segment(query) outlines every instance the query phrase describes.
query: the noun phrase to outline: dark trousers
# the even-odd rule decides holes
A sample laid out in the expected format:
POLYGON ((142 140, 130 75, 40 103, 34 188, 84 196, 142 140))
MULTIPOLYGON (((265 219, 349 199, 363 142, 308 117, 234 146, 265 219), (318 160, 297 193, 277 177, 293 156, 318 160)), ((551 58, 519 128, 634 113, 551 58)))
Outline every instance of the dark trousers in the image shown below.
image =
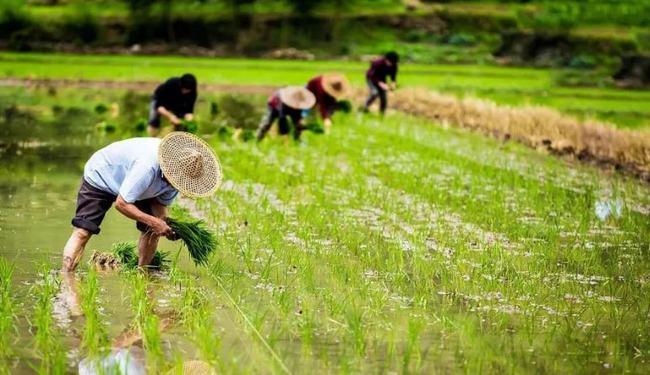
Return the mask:
MULTIPOLYGON (((267 110, 262 119, 258 128, 257 135, 257 140, 262 140, 272 126, 276 119, 278 120, 279 134, 286 135, 290 133, 292 129, 291 125, 289 123, 289 118, 290 116, 268 105, 267 110)), ((294 139, 298 140, 301 136, 302 128, 299 124, 294 124, 294 139)))
POLYGON ((378 97, 380 101, 380 110, 382 114, 385 112, 387 105, 387 94, 385 90, 384 90, 369 79, 367 79, 367 83, 369 90, 369 95, 366 101, 365 106, 366 111, 374 102, 378 97))

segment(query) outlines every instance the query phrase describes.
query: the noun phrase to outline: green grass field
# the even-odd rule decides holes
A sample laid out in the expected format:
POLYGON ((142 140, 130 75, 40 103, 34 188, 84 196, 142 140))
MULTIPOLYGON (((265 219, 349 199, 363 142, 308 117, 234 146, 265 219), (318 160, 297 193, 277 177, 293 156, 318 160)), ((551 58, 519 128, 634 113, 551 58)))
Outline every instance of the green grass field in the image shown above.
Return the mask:
MULTIPOLYGON (((187 71, 193 72, 202 83, 253 85, 268 85, 305 84, 308 79, 320 73, 334 70, 346 73, 352 83, 358 86, 365 86, 364 73, 368 63, 357 62, 329 61, 304 62, 294 61, 168 57, 131 56, 68 55, 0 53, 0 78, 75 79, 123 81, 159 81, 187 71)), ((550 106, 580 117, 595 117, 609 121, 620 127, 644 128, 650 125, 650 92, 622 90, 609 88, 572 88, 557 86, 553 81, 554 70, 472 65, 428 65, 404 64, 400 67, 399 82, 402 87, 421 86, 461 96, 472 95, 511 105, 534 104, 550 106)))
MULTIPOLYGON (((188 360, 201 360, 222 373, 647 373, 650 369, 650 259, 650 188, 646 183, 587 165, 566 161, 512 142, 500 141, 423 119, 392 112, 382 119, 373 114, 336 114, 331 135, 307 133, 299 144, 272 135, 260 143, 240 141, 215 130, 225 113, 211 114, 211 106, 229 93, 202 92, 196 108, 203 135, 220 157, 225 180, 215 197, 177 202, 180 209, 205 220, 218 236, 217 249, 206 268, 196 268, 180 245, 163 240, 159 249, 170 253, 171 270, 155 275, 94 271, 86 262, 93 250, 108 250, 113 243, 135 240, 134 223, 111 210, 102 227, 102 234, 92 239, 76 277, 64 278, 57 272, 84 163, 94 150, 114 140, 137 135, 132 125, 146 114, 150 92, 137 90, 44 86, 36 87, 0 87, 0 349, 0 373, 73 373, 127 341, 145 360, 149 373, 177 372, 188 360), (108 122, 118 124, 112 133, 97 124, 108 122)), ((2 78, 31 78, 156 81, 191 69, 204 83, 267 84, 302 83, 317 71, 344 70, 357 85, 363 84, 363 64, 348 62, 299 62, 204 59, 0 54, 2 78)), ((592 111, 609 103, 615 108, 642 108, 644 92, 552 87, 546 70, 464 66, 403 66, 402 85, 418 85, 462 94, 469 85, 481 96, 555 91, 553 106, 579 100, 592 111), (458 89, 440 87, 435 78, 444 74, 458 89)), ((255 125, 264 107, 264 94, 243 98, 254 105, 248 115, 255 125)))
MULTIPOLYGON (((394 114, 382 122, 373 117, 340 116, 331 136, 306 135, 305 144, 298 146, 271 138, 260 144, 211 140, 224 166, 226 181, 215 198, 180 203, 209 222, 219 234, 219 247, 207 270, 194 269, 183 254, 169 277, 146 279, 82 276, 82 291, 99 287, 117 291, 107 294, 90 293, 103 313, 99 327, 76 320, 71 325, 94 339, 92 349, 103 354, 110 334, 133 318, 144 336, 149 367, 162 372, 184 359, 199 358, 226 372, 304 372, 423 372, 546 372, 565 373, 605 371, 643 373, 649 369, 648 302, 649 191, 647 185, 607 176, 592 168, 566 165, 559 161, 514 144, 504 144, 465 132, 440 128, 422 120, 394 114), (181 314, 171 331, 157 329, 158 313, 171 309, 181 314), (601 221, 594 212, 598 206, 620 203, 621 212, 601 221), (134 313, 118 313, 121 305, 134 313)), ((39 318, 52 334, 41 345, 43 368, 57 367, 75 329, 62 331, 46 317, 50 308, 43 300, 39 318)), ((22 294, 9 290, 12 300, 22 300, 22 294)), ((22 312, 20 305, 4 308, 22 312)))

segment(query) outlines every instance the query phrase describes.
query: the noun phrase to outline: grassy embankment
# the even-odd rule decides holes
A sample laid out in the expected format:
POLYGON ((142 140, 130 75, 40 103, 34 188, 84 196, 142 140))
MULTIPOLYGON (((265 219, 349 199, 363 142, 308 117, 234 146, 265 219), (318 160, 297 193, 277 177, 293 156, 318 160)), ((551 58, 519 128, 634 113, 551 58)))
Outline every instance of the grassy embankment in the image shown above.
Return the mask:
MULTIPOLYGON (((202 84, 268 85, 304 84, 309 78, 321 72, 336 70, 345 72, 355 85, 361 86, 365 84, 363 75, 367 64, 358 62, 326 61, 311 62, 171 57, 98 56, 1 53, 0 58, 0 78, 69 79, 124 81, 148 81, 155 82, 186 71, 194 71, 202 84)), ((648 125, 650 94, 646 91, 633 91, 604 88, 574 88, 557 86, 554 81, 555 70, 471 65, 433 65, 404 64, 399 75, 400 85, 404 87, 424 87, 461 96, 476 96, 511 105, 534 104, 547 106, 581 117, 592 117, 611 122, 620 127, 642 129, 648 125)))

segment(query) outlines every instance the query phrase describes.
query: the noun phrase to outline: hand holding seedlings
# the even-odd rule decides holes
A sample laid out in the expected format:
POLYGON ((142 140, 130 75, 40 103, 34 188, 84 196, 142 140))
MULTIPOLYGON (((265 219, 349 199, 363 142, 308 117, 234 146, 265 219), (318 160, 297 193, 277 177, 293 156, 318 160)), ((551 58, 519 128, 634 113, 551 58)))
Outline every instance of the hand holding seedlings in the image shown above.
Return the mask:
MULTIPOLYGON (((152 138, 134 138, 114 143, 96 152, 85 165, 82 183, 78 194, 76 214, 72 221, 75 230, 65 246, 63 254, 63 271, 74 271, 91 235, 100 233, 100 226, 106 213, 114 202, 119 212, 136 222, 141 234, 138 243, 138 267, 148 267, 155 257, 159 238, 164 236, 172 240, 176 238, 176 233, 185 241, 191 253, 197 263, 204 264, 207 260, 207 255, 214 247, 214 241, 200 244, 191 241, 164 219, 167 215, 167 206, 171 204, 179 193, 194 198, 212 195, 219 186, 221 179, 221 167, 212 149, 198 137, 184 132, 172 132, 162 139, 152 138), (192 253, 196 248, 199 253, 192 253)), ((206 234, 198 230, 195 241, 205 241, 206 234)))
POLYGON ((171 228, 167 223, 165 220, 156 217, 152 217, 151 219, 151 223, 149 225, 153 233, 154 233, 159 236, 169 237, 172 236, 173 232, 171 228))

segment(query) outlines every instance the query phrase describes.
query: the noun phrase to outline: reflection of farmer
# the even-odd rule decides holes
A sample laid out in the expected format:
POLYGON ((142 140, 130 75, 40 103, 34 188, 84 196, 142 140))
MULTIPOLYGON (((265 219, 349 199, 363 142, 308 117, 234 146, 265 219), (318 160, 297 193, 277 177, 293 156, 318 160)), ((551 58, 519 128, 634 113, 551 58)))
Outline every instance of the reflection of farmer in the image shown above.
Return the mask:
POLYGON ((372 61, 369 69, 366 74, 366 78, 369 91, 369 95, 365 104, 364 110, 367 111, 370 105, 378 98, 380 99, 380 110, 382 114, 384 113, 387 105, 387 91, 396 88, 396 77, 398 69, 398 65, 399 57, 397 53, 393 51, 386 53, 384 57, 378 58, 372 61), (391 82, 390 86, 387 82, 387 77, 391 77, 391 82))
POLYGON ((188 121, 193 119, 193 111, 197 96, 197 81, 193 74, 184 74, 183 76, 170 78, 165 82, 157 87, 154 93, 150 107, 150 112, 148 124, 148 131, 149 135, 154 136, 158 133, 160 126, 161 116, 166 117, 174 126, 177 131, 183 119, 188 121))
POLYGON ((257 139, 262 140, 271 127, 274 122, 277 118, 279 126, 279 133, 283 135, 289 134, 291 130, 288 120, 289 117, 293 123, 294 133, 294 138, 298 140, 303 129, 302 120, 302 111, 310 109, 314 106, 316 100, 313 94, 308 90, 302 87, 294 86, 290 86, 279 90, 269 97, 267 104, 267 111, 262 120, 259 126, 257 134, 257 139))
MULTIPOLYGON (((146 354, 143 348, 143 333, 137 326, 129 325, 113 340, 110 350, 101 354, 84 358, 78 363, 78 375, 103 375, 108 374, 141 375, 147 374, 146 367, 146 354)), ((83 310, 80 304, 78 281, 73 273, 63 273, 61 291, 55 301, 55 310, 61 314, 69 313, 68 319, 83 316, 83 310)), ((186 375, 211 375, 216 374, 215 369, 207 362, 199 360, 184 360, 167 373, 178 373, 186 375)), ((159 332, 163 333, 173 328, 181 316, 178 312, 173 310, 155 311, 151 312, 158 317, 159 324, 157 328, 159 332)), ((147 290, 148 303, 154 305, 154 299, 151 295, 154 290, 147 290)))
POLYGON ((138 266, 147 266, 151 262, 161 235, 173 239, 175 235, 165 221, 168 206, 180 192, 191 197, 206 196, 212 194, 220 181, 221 173, 220 166, 212 150, 200 139, 190 134, 182 132, 172 132, 163 139, 153 138, 134 138, 114 143, 94 153, 85 165, 84 174, 77 198, 76 214, 72 221, 74 230, 64 249, 63 256, 63 271, 73 271, 81 258, 85 246, 92 235, 100 233, 100 226, 105 215, 114 202, 116 209, 125 216, 136 221, 141 234, 138 244, 139 257, 138 266))
POLYGON ((332 125, 331 117, 340 105, 339 100, 343 99, 350 91, 350 86, 348 80, 344 75, 336 73, 331 73, 318 76, 309 81, 306 88, 313 93, 316 99, 316 105, 318 108, 326 130, 332 125))

